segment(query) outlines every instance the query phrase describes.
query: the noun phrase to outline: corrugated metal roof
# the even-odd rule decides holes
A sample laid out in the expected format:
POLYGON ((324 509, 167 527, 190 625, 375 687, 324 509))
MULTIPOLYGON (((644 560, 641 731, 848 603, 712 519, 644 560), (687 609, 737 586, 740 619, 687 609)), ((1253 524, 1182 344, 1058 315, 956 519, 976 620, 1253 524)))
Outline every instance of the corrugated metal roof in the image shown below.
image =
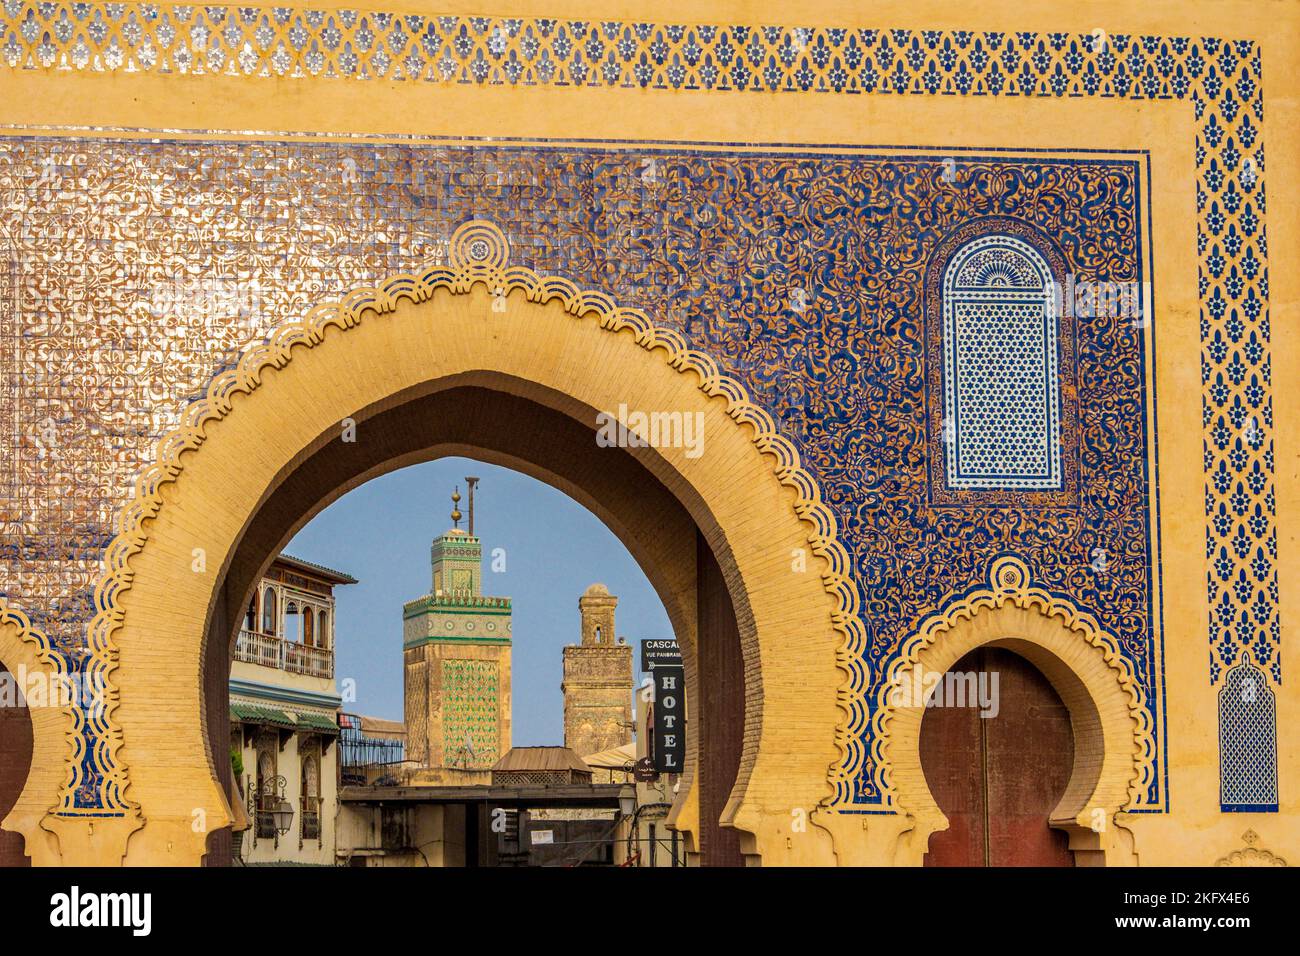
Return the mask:
POLYGON ((589 774, 592 770, 573 750, 560 746, 539 746, 537 747, 512 747, 492 768, 493 772, 509 771, 513 772, 530 771, 565 771, 574 770, 589 774))
POLYGON ((405 737, 405 724, 401 721, 397 721, 363 715, 359 715, 362 734, 366 736, 386 738, 392 738, 405 737))

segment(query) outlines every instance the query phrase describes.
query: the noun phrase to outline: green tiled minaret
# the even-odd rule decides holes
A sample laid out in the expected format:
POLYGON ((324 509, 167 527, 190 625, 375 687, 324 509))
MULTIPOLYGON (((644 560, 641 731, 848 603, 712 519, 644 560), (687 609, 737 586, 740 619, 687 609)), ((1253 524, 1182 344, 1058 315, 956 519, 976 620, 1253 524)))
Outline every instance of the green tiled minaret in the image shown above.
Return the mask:
POLYGON ((511 598, 482 595, 482 542, 473 532, 473 498, 476 479, 470 478, 470 530, 460 529, 459 488, 453 494, 452 527, 434 539, 430 548, 432 592, 404 605, 405 709, 408 759, 419 761, 427 768, 487 771, 510 746, 511 598))

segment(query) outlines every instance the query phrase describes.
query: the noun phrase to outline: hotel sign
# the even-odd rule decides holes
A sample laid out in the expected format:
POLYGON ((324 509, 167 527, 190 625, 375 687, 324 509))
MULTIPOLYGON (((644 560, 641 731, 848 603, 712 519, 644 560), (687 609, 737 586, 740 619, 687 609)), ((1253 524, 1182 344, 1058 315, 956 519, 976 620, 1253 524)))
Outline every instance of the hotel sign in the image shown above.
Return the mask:
POLYGON ((685 757, 685 692, 684 669, 679 665, 657 664, 652 671, 655 695, 652 716, 652 758, 654 769, 662 773, 683 773, 685 757))
POLYGON ((683 663, 679 646, 675 640, 667 639, 659 640, 641 640, 641 660, 643 672, 653 672, 656 667, 665 666, 681 667, 683 663))

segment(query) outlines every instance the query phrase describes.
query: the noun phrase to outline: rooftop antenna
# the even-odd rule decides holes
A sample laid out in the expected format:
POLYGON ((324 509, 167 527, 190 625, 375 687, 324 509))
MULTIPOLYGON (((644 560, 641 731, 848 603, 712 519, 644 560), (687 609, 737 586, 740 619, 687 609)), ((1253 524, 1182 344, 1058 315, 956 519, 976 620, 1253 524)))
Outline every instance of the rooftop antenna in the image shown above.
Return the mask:
POLYGON ((474 501, 474 496, 476 484, 481 480, 477 477, 467 476, 465 479, 468 489, 468 534, 473 537, 475 524, 474 523, 475 514, 474 501))

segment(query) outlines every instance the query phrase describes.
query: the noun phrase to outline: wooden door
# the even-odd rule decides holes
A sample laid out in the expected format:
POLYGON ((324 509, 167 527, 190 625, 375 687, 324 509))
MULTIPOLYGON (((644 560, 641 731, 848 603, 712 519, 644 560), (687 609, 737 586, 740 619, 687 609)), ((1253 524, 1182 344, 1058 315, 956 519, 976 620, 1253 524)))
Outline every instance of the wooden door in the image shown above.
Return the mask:
POLYGON ((1048 818, 1066 789, 1072 767, 1073 740, 1068 711, 1045 676, 1024 658, 1001 648, 981 648, 965 656, 945 676, 945 687, 956 687, 955 675, 971 675, 990 695, 996 687, 996 709, 982 718, 980 701, 945 695, 941 705, 928 708, 921 727, 921 764, 932 793, 950 822, 949 830, 932 834, 925 860, 926 866, 1073 866, 1067 835, 1048 826, 1048 818))
MULTIPOLYGON (((10 674, 4 664, 0 661, 0 681, 5 682, 0 688, 0 819, 7 815, 17 801, 26 782, 32 758, 33 746, 33 730, 28 710, 16 675, 10 674)), ((0 866, 29 866, 31 861, 24 853, 24 840, 20 834, 0 830, 0 866)))

